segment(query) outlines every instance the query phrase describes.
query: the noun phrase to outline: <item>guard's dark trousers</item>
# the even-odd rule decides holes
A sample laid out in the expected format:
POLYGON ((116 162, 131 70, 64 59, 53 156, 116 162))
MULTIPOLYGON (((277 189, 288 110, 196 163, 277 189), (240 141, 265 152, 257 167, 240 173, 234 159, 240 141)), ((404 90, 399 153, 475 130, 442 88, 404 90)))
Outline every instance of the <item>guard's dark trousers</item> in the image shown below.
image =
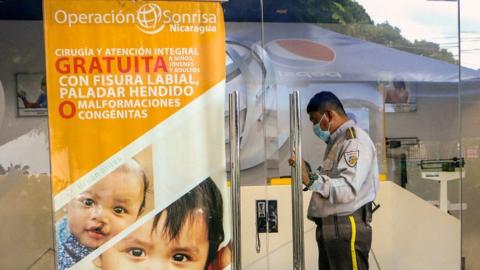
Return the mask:
POLYGON ((317 225, 316 236, 319 253, 319 270, 369 270, 368 257, 371 248, 372 234, 372 230, 370 225, 365 219, 361 209, 349 216, 331 216, 324 218, 315 219, 317 225))

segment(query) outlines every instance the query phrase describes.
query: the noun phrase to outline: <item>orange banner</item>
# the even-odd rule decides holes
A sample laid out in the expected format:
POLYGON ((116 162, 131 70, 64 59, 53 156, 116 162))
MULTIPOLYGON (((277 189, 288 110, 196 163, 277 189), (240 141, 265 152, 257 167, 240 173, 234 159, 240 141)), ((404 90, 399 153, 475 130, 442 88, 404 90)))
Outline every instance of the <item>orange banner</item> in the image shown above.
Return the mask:
MULTIPOLYGON (((44 0, 44 16, 49 126, 50 134, 51 169, 55 218, 57 269, 144 269, 123 247, 134 241, 143 241, 156 250, 175 246, 179 249, 190 247, 200 250, 198 254, 180 254, 176 260, 167 259, 164 263, 184 269, 187 265, 197 265, 201 269, 222 269, 229 264, 229 250, 228 209, 224 207, 227 191, 225 165, 224 106, 225 94, 225 33, 222 6, 217 2, 77 0, 44 0)), ((160 253, 156 253, 141 265, 153 264, 162 259, 160 253)))
POLYGON ((109 157, 201 95, 224 78, 225 53, 208 53, 206 52, 225 52, 223 21, 220 5, 215 3, 196 3, 166 2, 100 1, 45 1, 45 22, 47 77, 51 150, 52 158, 51 166, 55 194, 61 191, 109 157))

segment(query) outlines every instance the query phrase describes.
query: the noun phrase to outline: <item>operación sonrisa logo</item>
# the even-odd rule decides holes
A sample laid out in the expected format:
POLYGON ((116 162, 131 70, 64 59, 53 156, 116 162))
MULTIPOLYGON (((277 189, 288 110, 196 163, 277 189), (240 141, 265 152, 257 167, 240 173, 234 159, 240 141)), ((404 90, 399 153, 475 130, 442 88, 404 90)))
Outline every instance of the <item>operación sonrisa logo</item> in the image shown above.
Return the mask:
POLYGON ((163 30, 165 26, 162 22, 162 9, 156 4, 151 3, 147 3, 140 7, 137 11, 137 27, 143 32, 149 34, 155 34, 163 30))
POLYGON ((118 24, 122 25, 126 24, 135 25, 141 31, 147 34, 156 34, 167 28, 172 32, 193 32, 202 34, 208 32, 216 32, 217 17, 216 13, 208 13, 198 10, 187 12, 175 12, 169 9, 165 9, 154 3, 146 3, 141 6, 134 12, 127 13, 122 10, 116 11, 113 10, 106 13, 82 13, 70 12, 62 9, 54 11, 54 19, 56 23, 61 24, 68 25, 68 27, 72 27, 76 25, 103 24, 118 24))

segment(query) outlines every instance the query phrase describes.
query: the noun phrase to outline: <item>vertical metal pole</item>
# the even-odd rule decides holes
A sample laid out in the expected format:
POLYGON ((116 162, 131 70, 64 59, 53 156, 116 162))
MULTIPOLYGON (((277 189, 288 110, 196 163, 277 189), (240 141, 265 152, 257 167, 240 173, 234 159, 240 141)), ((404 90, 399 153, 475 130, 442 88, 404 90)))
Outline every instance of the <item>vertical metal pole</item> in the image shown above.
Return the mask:
POLYGON ((229 134, 230 156, 231 189, 232 223, 232 270, 241 270, 241 220, 240 197, 240 167, 239 163, 240 149, 240 138, 239 133, 240 129, 239 118, 239 103, 238 92, 234 91, 229 96, 229 134))
POLYGON ((405 153, 402 153, 400 156, 400 170, 401 188, 402 186, 405 190, 408 182, 407 167, 407 157, 405 153))
POLYGON ((292 225, 293 247, 293 270, 305 270, 304 255, 304 241, 303 210, 302 181, 302 170, 303 162, 301 148, 301 140, 300 109, 299 92, 295 90, 290 96, 290 146, 291 156, 295 156, 295 167, 292 167, 292 225))
MULTIPOLYGON (((463 95, 462 72, 462 40, 461 33, 462 35, 461 21, 461 0, 457 0, 457 29, 458 37, 457 41, 458 45, 458 79, 459 77, 458 86, 458 93, 457 97, 458 109, 457 116, 458 114, 458 145, 457 150, 460 157, 462 156, 463 136, 463 120, 462 107, 463 95)), ((464 255, 464 226, 463 199, 464 201, 463 192, 463 183, 464 179, 463 174, 465 169, 462 165, 459 172, 460 176, 459 192, 460 204, 460 209, 459 213, 460 217, 460 255, 463 263, 465 258, 464 255)), ((462 269, 465 269, 464 263, 462 269)))

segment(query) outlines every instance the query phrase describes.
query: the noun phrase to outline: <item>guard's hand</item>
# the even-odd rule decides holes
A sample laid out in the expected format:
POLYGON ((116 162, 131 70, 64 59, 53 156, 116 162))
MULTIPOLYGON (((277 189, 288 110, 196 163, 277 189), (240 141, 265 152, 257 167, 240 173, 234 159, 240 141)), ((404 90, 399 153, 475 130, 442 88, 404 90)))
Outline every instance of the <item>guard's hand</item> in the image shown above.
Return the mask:
MULTIPOLYGON (((310 181, 309 178, 307 167, 305 161, 306 160, 302 160, 302 164, 301 168, 302 172, 302 180, 303 184, 307 185, 309 182, 310 181)), ((291 167, 295 167, 295 164, 296 160, 295 156, 293 156, 289 158, 288 162, 291 167)))
POLYGON ((295 161, 295 156, 293 156, 289 158, 288 162, 291 167, 295 167, 296 159, 295 161))
MULTIPOLYGON (((293 156, 289 158, 288 162, 291 167, 295 167, 296 166, 295 163, 296 165, 296 160, 295 156, 293 156)), ((302 160, 302 169, 306 168, 305 160, 302 160)))

